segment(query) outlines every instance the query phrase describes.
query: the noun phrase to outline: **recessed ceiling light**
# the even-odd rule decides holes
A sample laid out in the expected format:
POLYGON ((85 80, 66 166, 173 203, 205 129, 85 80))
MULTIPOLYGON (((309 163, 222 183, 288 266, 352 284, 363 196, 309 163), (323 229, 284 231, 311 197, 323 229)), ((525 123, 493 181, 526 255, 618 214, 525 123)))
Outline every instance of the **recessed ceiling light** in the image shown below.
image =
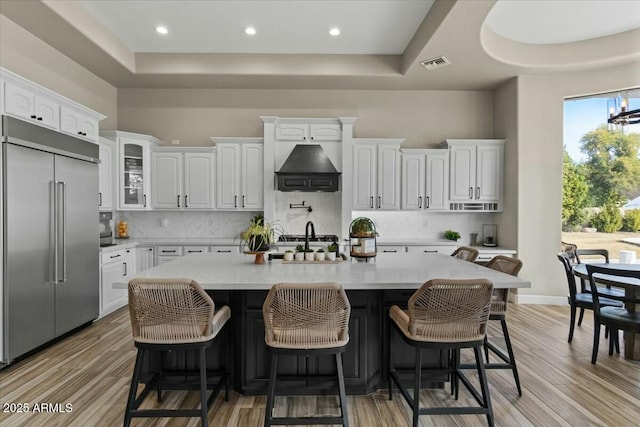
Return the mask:
POLYGON ((168 30, 167 27, 160 25, 155 28, 155 29, 157 33, 162 34, 168 34, 168 30))
POLYGON ((247 35, 255 35, 256 33, 256 29, 253 27, 246 27, 245 30, 244 30, 247 35))
POLYGON ((329 34, 334 37, 340 35, 341 32, 339 28, 334 27, 329 30, 329 34))

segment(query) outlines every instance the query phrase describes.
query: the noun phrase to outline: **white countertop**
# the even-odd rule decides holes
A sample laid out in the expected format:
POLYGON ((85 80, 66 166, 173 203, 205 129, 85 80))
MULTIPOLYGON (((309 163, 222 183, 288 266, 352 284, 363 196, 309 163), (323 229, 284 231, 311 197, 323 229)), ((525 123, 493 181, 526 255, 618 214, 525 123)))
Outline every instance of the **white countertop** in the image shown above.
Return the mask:
MULTIPOLYGON (((468 279, 477 278, 485 278, 491 280, 496 288, 523 288, 530 287, 529 281, 498 272, 476 264, 460 260, 438 253, 405 254, 400 257, 380 257, 367 263, 347 260, 337 264, 283 264, 281 260, 268 261, 261 265, 253 263, 254 257, 249 255, 240 257, 217 257, 212 254, 191 254, 152 268, 133 276, 137 278, 161 278, 184 277, 191 278, 199 282, 206 290, 268 290, 274 283, 287 282, 303 283, 310 282, 331 281, 339 283, 349 290, 390 289, 416 289, 429 279, 438 278, 468 279)), ((125 288, 127 283, 116 283, 114 287, 125 288)))

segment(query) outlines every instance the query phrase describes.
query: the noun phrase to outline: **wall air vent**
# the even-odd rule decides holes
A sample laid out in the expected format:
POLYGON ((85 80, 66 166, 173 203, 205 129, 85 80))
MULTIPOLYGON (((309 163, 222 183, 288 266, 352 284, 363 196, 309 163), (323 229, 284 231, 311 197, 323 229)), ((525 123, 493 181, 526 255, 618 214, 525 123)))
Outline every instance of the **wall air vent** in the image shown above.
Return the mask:
POLYGON ((433 58, 423 61, 420 62, 422 66, 424 66, 427 70, 431 70, 437 68, 447 65, 451 64, 449 60, 445 57, 444 56, 440 56, 440 57, 433 58))

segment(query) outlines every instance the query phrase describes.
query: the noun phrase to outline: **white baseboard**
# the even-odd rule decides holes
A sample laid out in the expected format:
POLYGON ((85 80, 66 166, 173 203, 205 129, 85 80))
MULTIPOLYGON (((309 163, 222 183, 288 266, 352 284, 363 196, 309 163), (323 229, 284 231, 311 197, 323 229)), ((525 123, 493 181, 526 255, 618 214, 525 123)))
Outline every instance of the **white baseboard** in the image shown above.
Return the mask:
POLYGON ((568 305, 567 296, 558 296, 536 295, 519 295, 514 295, 516 304, 532 304, 555 305, 568 305))

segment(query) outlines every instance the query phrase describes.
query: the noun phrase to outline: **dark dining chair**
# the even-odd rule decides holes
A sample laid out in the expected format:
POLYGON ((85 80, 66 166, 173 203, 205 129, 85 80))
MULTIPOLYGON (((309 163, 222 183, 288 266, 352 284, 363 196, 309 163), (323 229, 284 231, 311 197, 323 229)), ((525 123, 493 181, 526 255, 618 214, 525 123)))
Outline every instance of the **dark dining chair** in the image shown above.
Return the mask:
MULTIPOLYGON (((608 249, 575 249, 575 255, 577 263, 585 263, 585 261, 592 262, 597 262, 608 263, 610 262, 608 249)), ((603 293, 611 295, 621 296, 625 293, 619 289, 613 288, 607 285, 605 290, 602 290, 603 293)), ((581 292, 590 292, 589 286, 586 279, 581 279, 581 292)))
POLYGON ((597 359, 599 340, 600 325, 604 325, 611 330, 611 336, 609 346, 609 356, 613 353, 613 344, 619 353, 618 334, 618 330, 629 331, 635 333, 640 333, 640 312, 631 311, 626 307, 640 304, 640 298, 625 295, 621 296, 606 294, 602 292, 605 288, 596 286, 596 277, 593 275, 607 275, 607 283, 614 287, 620 288, 624 291, 625 286, 618 283, 626 281, 624 279, 636 279, 640 280, 640 271, 629 271, 593 265, 586 266, 592 291, 594 307, 594 337, 591 363, 595 364, 597 359), (601 304, 604 299, 610 299, 621 302, 622 306, 609 306, 601 304))
MULTIPOLYGON (((558 260, 562 263, 566 274, 569 293, 567 297, 571 310, 568 343, 572 342, 575 327, 577 310, 579 307, 580 311, 577 325, 581 327, 585 309, 594 310, 593 298, 590 291, 582 291, 578 292, 575 275, 572 270, 572 265, 570 255, 564 252, 557 253, 558 260)), ((603 298, 600 304, 608 306, 619 306, 623 305, 617 301, 603 298)))

